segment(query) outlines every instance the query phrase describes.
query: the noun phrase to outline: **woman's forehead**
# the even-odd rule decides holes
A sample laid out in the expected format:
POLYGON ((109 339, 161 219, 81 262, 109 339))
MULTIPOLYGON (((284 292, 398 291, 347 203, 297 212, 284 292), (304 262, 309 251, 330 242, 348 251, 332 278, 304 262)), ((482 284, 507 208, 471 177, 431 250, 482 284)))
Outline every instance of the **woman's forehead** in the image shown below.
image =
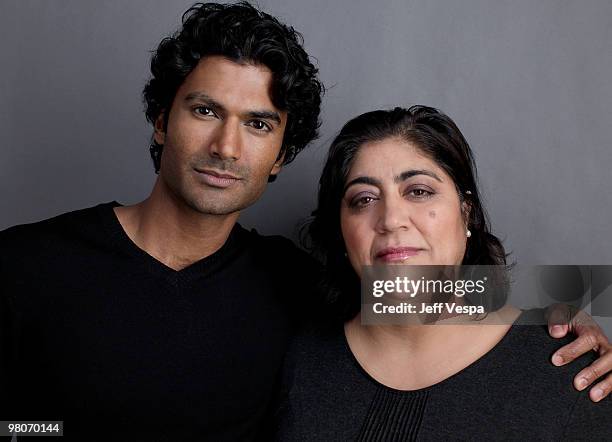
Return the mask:
POLYGON ((382 178, 387 178, 395 176, 407 170, 414 169, 418 169, 434 171, 438 176, 442 175, 447 176, 442 168, 431 158, 413 143, 408 141, 396 138, 388 138, 383 140, 374 142, 368 142, 361 145, 352 161, 347 178, 359 176, 376 176, 382 178))

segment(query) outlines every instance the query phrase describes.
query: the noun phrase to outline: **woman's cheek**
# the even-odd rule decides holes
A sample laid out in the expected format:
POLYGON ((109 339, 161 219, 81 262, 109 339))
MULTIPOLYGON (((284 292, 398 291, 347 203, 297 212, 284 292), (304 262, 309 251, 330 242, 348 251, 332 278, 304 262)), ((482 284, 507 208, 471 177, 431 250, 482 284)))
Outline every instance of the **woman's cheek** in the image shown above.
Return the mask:
POLYGON ((361 266, 368 264, 368 259, 371 242, 370 237, 366 229, 363 228, 363 223, 355 217, 350 215, 343 217, 341 224, 342 232, 348 256, 354 269, 360 274, 361 266))

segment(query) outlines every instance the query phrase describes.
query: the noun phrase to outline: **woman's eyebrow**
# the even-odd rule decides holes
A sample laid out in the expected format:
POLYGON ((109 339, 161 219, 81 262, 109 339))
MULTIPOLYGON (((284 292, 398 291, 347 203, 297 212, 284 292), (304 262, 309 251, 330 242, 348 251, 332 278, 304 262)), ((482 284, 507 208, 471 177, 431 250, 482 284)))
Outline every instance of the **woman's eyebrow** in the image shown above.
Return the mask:
MULTIPOLYGON (((408 179, 414 176, 420 175, 424 175, 429 176, 435 179, 440 182, 444 182, 438 175, 431 171, 424 169, 413 169, 405 171, 398 175, 394 177, 394 183, 398 184, 399 183, 408 179)), ((346 184, 344 188, 344 193, 352 186, 358 184, 364 184, 371 185, 379 187, 381 186, 381 181, 375 178, 367 176, 360 176, 355 178, 346 184)))
POLYGON ((346 184, 344 188, 344 192, 345 194, 348 189, 348 188, 354 185, 359 184, 366 184, 380 187, 381 186, 381 182, 377 179, 372 177, 364 176, 360 176, 355 178, 346 184))
POLYGON ((417 175, 426 175, 431 177, 435 179, 440 182, 444 181, 436 174, 432 171, 422 169, 418 170, 414 169, 405 171, 398 175, 394 177, 394 183, 397 184, 410 178, 417 175))

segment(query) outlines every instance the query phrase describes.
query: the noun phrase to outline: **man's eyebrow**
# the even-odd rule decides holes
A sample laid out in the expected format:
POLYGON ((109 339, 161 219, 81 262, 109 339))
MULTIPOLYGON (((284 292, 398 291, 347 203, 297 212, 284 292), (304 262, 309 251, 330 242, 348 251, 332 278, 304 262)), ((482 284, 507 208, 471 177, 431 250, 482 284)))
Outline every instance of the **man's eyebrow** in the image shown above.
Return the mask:
POLYGON ((348 189, 348 188, 354 185, 359 184, 366 184, 380 187, 381 183, 378 179, 366 176, 360 176, 356 178, 347 183, 344 188, 344 192, 345 194, 348 189))
POLYGON ((223 105, 211 97, 206 94, 202 92, 192 92, 187 94, 184 101, 200 101, 204 102, 214 110, 218 111, 225 109, 223 105))
MULTIPOLYGON (((201 101, 212 108, 212 110, 221 112, 225 111, 225 107, 213 98, 202 92, 191 92, 185 96, 185 101, 201 101)), ((246 118, 253 119, 261 119, 274 121, 278 124, 281 124, 281 117, 278 112, 270 110, 252 110, 245 113, 246 118)))
POLYGON ((431 171, 423 169, 418 170, 414 169, 405 171, 398 175, 394 177, 394 183, 397 184, 410 178, 417 175, 426 175, 431 177, 435 179, 440 182, 444 182, 438 175, 431 171))
POLYGON ((258 119, 271 120, 277 123, 277 124, 281 124, 281 118, 279 113, 274 111, 260 110, 262 111, 250 111, 246 114, 248 118, 254 119, 258 119))

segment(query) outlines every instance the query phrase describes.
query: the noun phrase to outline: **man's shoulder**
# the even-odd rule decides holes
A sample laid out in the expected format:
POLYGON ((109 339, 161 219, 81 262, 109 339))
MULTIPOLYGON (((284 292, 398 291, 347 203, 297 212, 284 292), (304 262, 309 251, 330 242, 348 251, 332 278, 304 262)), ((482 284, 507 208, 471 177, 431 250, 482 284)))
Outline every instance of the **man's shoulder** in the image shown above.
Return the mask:
POLYGON ((284 288, 285 299, 294 304, 291 308, 300 323, 307 321, 320 314, 322 299, 319 283, 322 275, 322 265, 308 253, 301 249, 290 240, 279 235, 269 236, 260 235, 256 231, 252 230, 247 233, 253 244, 251 257, 255 260, 256 266, 264 272, 268 272, 278 285, 284 288))
POLYGON ((242 231, 242 235, 250 240, 255 246, 259 252, 265 255, 269 258, 278 258, 284 260, 297 260, 307 262, 314 263, 314 259, 305 251, 300 248, 291 240, 281 235, 263 235, 259 233, 254 229, 248 230, 239 226, 242 231))
POLYGON ((104 210, 118 204, 113 202, 99 204, 94 206, 68 212, 36 222, 12 226, 0 232, 0 249, 3 254, 12 251, 25 251, 31 248, 39 249, 47 246, 54 242, 74 238, 87 231, 94 231, 99 228, 100 220, 104 210))

